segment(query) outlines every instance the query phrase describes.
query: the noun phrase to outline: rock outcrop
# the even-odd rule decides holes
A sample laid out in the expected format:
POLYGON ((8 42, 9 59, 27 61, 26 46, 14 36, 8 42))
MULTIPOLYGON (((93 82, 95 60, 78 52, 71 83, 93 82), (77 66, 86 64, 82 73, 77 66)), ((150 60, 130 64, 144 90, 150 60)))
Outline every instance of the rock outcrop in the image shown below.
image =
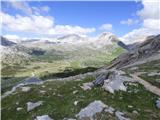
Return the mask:
POLYGON ((160 56, 160 35, 156 35, 158 36, 153 36, 147 37, 147 39, 143 42, 139 44, 130 51, 126 53, 124 53, 119 56, 113 60, 109 66, 107 66, 108 70, 110 68, 121 68, 127 65, 134 63, 138 61, 143 60, 152 56, 157 55, 155 56, 160 56))

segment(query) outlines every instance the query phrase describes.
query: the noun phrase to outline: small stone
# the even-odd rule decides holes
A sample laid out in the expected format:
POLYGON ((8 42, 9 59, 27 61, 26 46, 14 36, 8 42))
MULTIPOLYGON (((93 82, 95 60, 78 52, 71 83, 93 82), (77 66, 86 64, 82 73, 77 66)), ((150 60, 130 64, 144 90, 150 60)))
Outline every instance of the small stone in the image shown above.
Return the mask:
POLYGON ((22 107, 19 107, 15 110, 19 111, 23 109, 22 107))
POLYGON ((40 89, 40 93, 45 94, 46 92, 47 91, 41 90, 40 89))
POLYGON ((133 108, 133 106, 129 105, 128 104, 128 108, 133 108))
POLYGON ((76 91, 73 91, 73 95, 74 94, 78 93, 78 90, 74 90, 76 91))
POLYGON ((125 118, 123 115, 125 114, 119 111, 117 111, 116 110, 115 115, 118 119, 119 120, 131 120, 129 118, 125 118))
POLYGON ((74 103, 75 107, 77 105, 79 101, 75 101, 74 103))
POLYGON ((16 105, 19 105, 19 102, 16 102, 16 105))
POLYGON ((159 110, 160 108, 160 97, 157 101, 156 99, 156 106, 159 110))
POLYGON ((30 87, 24 86, 26 87, 22 87, 22 91, 25 92, 29 92, 31 89, 31 87, 30 87))
POLYGON ((87 90, 91 90, 91 88, 95 85, 91 82, 87 82, 89 83, 83 83, 83 86, 80 86, 82 89, 86 91, 87 90))
POLYGON ((37 116, 35 120, 54 120, 51 118, 47 115, 43 115, 41 116, 37 116))
POLYGON ((107 108, 103 111, 110 113, 111 114, 113 114, 115 110, 115 109, 111 107, 107 108))
POLYGON ((44 84, 42 87, 43 88, 45 88, 44 84))
POLYGON ((132 112, 132 113, 137 114, 139 113, 135 110, 133 111, 132 112))

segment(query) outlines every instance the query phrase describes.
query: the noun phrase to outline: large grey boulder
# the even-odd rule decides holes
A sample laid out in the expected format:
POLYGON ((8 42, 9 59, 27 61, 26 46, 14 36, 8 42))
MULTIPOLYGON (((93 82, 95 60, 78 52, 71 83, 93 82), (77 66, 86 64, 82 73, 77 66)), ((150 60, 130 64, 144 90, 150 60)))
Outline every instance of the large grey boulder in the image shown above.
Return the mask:
POLYGON ((28 102, 27 105, 27 110, 28 112, 39 106, 43 104, 43 101, 39 101, 35 103, 31 102, 28 102))
POLYGON ((108 106, 104 104, 104 103, 99 100, 95 100, 95 101, 91 103, 86 107, 81 110, 76 116, 76 117, 80 119, 87 118, 93 118, 93 116, 97 113, 101 113, 102 112, 104 108, 108 107, 108 106))
POLYGON ((108 77, 109 75, 108 71, 106 74, 102 74, 97 77, 96 80, 93 81, 93 84, 97 86, 100 85, 101 87, 104 83, 104 79, 105 81, 108 77))
POLYGON ((127 86, 124 85, 125 80, 126 81, 131 82, 133 82, 133 79, 132 78, 121 75, 121 72, 120 74, 117 70, 116 72, 112 74, 110 78, 104 81, 104 85, 101 87, 103 88, 107 91, 111 92, 109 93, 114 93, 114 91, 123 90, 121 91, 126 91, 127 90, 127 86))

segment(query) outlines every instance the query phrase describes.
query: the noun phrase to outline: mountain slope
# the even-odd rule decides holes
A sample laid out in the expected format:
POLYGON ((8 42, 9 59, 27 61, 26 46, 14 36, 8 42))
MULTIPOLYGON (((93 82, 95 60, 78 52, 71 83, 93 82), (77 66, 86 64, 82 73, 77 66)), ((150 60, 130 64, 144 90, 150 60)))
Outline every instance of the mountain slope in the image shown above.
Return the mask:
POLYGON ((149 59, 157 58, 158 60, 160 57, 160 35, 155 35, 157 36, 151 36, 147 37, 147 39, 143 42, 138 45, 136 45, 132 51, 125 53, 122 54, 115 59, 111 62, 110 66, 108 66, 108 68, 112 67, 119 68, 123 67, 127 65, 132 64, 139 61, 142 61, 148 58, 149 59))

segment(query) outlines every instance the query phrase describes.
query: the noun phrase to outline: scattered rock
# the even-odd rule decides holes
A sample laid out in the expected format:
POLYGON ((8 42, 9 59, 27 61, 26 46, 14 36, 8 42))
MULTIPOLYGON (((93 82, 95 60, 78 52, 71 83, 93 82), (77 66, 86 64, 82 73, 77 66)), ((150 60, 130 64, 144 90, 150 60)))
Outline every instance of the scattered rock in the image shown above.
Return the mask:
POLYGON ((43 115, 41 116, 37 116, 35 120, 54 120, 51 118, 47 115, 43 115))
POLYGON ((40 90, 40 94, 41 93, 43 94, 47 92, 43 90, 40 90))
POLYGON ((19 102, 16 102, 16 105, 19 105, 19 102))
POLYGON ((111 107, 107 108, 103 111, 110 113, 111 114, 113 114, 115 110, 115 109, 111 107))
POLYGON ((87 82, 89 83, 83 83, 83 86, 79 86, 84 90, 91 90, 91 88, 92 88, 94 84, 91 82, 87 82))
POLYGON ((86 107, 81 110, 81 111, 75 116, 80 119, 85 118, 91 118, 97 113, 99 113, 103 111, 103 109, 107 107, 107 105, 106 105, 100 101, 99 100, 97 101, 97 100, 91 103, 86 107))
POLYGON ((15 110, 19 111, 23 109, 22 107, 19 107, 15 110))
POLYGON ((147 75, 149 76, 160 76, 160 72, 152 72, 147 75))
POLYGON ((77 119, 69 118, 65 118, 62 120, 75 120, 77 119))
POLYGON ((118 119, 119 120, 131 120, 129 118, 125 118, 123 115, 125 114, 119 111, 117 111, 116 110, 115 115, 118 119))
POLYGON ((57 96, 62 98, 63 96, 64 95, 58 94, 57 95, 57 96))
POLYGON ((160 97, 157 101, 156 99, 156 106, 159 110, 160 108, 160 97))
POLYGON ((139 68, 137 67, 134 67, 130 68, 130 70, 137 70, 139 68))
POLYGON ((76 91, 73 91, 73 95, 74 94, 78 93, 78 90, 74 90, 76 91))
POLYGON ((44 84, 42 87, 43 88, 45 88, 44 84))
POLYGON ((28 102, 27 105, 27 110, 28 112, 39 106, 43 104, 43 101, 39 101, 35 103, 31 102, 28 102))
POLYGON ((133 106, 129 105, 128 104, 128 108, 133 108, 133 106))
POLYGON ((31 87, 25 86, 26 87, 22 87, 22 91, 25 92, 29 92, 31 89, 31 87))
POLYGON ((79 101, 75 101, 74 103, 75 107, 77 105, 79 101))
POLYGON ((132 112, 132 113, 137 114, 139 113, 135 110, 133 111, 132 112))

